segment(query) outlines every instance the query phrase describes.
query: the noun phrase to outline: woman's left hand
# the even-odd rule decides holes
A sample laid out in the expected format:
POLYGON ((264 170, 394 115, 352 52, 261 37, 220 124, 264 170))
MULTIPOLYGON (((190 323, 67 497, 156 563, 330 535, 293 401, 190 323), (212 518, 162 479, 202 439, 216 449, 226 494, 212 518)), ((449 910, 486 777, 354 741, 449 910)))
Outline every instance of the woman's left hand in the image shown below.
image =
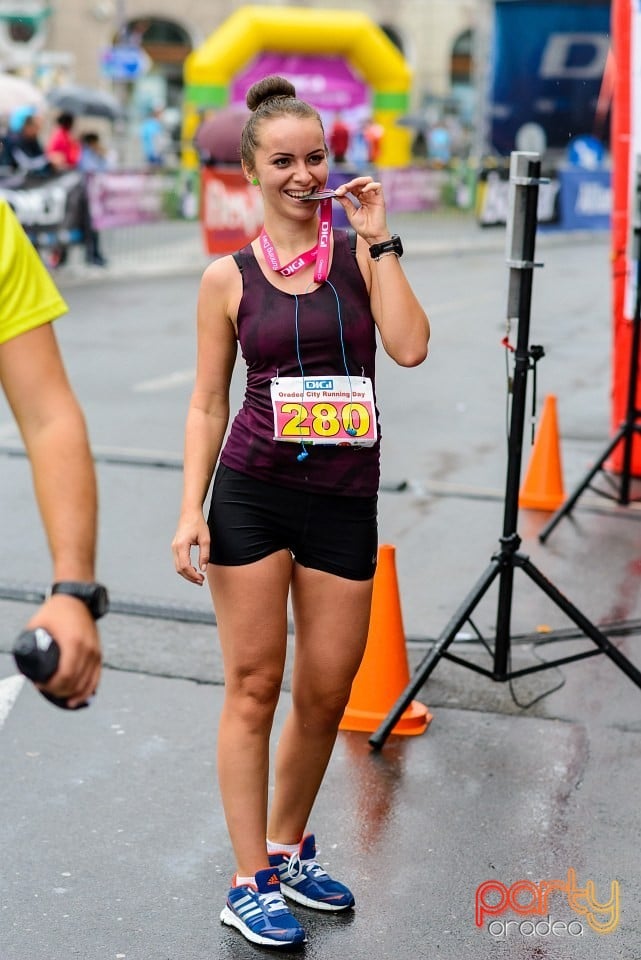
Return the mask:
POLYGON ((340 204, 345 212, 350 224, 369 244, 389 238, 390 232, 387 225, 385 205, 381 183, 373 180, 371 176, 362 176, 336 187, 336 199, 340 204), (351 194, 358 201, 357 206, 347 194, 351 194))

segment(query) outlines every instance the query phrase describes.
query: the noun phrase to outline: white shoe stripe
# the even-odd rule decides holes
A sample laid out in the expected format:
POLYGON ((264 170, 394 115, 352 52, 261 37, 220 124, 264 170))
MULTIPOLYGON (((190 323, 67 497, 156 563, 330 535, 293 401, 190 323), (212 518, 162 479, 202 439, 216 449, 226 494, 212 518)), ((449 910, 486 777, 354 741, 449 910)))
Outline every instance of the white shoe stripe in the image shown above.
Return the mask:
POLYGON ((249 904, 237 909, 237 913, 244 918, 253 917, 251 916, 261 915, 263 912, 258 906, 249 904))

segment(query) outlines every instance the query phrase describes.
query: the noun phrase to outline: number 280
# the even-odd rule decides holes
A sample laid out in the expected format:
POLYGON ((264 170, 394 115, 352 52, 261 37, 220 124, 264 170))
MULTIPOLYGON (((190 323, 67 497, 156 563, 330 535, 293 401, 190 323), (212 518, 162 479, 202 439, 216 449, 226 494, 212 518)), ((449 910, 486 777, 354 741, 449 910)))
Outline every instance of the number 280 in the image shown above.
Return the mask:
POLYGON ((284 403, 281 409, 283 414, 292 415, 282 427, 282 436, 290 438, 313 435, 321 437, 332 437, 339 433, 342 426, 345 431, 354 430, 357 437, 364 436, 368 432, 370 425, 370 415, 366 407, 359 403, 348 403, 342 406, 339 412, 336 406, 330 403, 314 403, 309 410, 303 403, 284 403), (311 426, 305 424, 311 415, 311 426))

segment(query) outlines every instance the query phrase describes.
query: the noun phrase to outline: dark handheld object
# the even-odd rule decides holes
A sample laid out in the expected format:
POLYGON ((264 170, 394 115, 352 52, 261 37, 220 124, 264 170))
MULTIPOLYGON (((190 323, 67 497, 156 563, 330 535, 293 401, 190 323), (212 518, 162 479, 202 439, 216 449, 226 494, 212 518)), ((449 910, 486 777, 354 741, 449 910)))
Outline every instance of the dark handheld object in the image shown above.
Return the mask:
POLYGON ((336 197, 336 193, 332 190, 322 190, 304 197, 300 197, 301 201, 318 201, 326 199, 332 199, 336 197))
MULTIPOLYGON (((44 629, 39 627, 34 630, 26 630, 20 633, 13 647, 13 655, 18 668, 26 677, 36 683, 46 683, 55 673, 58 668, 60 653, 59 643, 44 629)), ((53 704, 63 709, 77 709, 88 705, 88 703, 81 704, 76 708, 69 708, 67 699, 57 697, 47 692, 40 690, 43 696, 53 704)))

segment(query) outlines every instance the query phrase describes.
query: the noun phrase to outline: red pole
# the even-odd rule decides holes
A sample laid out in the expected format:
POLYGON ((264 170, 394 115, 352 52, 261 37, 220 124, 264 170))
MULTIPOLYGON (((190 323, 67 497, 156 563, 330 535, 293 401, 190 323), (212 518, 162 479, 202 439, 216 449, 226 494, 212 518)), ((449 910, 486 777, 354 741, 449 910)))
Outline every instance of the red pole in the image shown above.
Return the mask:
MULTIPOLYGON (((615 91, 612 108, 611 146, 613 165, 612 261, 613 350, 611 427, 614 434, 625 419, 628 395, 632 330, 631 318, 625 316, 625 295, 628 282, 628 272, 632 267, 628 259, 628 244, 630 229, 631 182, 633 153, 632 144, 632 0, 612 0, 612 44, 616 70, 615 91)), ((636 436, 633 444, 632 473, 641 475, 641 443, 636 436)), ((609 467, 621 471, 622 449, 621 443, 614 452, 609 467)), ((637 407, 640 403, 641 389, 637 397, 637 407)))

